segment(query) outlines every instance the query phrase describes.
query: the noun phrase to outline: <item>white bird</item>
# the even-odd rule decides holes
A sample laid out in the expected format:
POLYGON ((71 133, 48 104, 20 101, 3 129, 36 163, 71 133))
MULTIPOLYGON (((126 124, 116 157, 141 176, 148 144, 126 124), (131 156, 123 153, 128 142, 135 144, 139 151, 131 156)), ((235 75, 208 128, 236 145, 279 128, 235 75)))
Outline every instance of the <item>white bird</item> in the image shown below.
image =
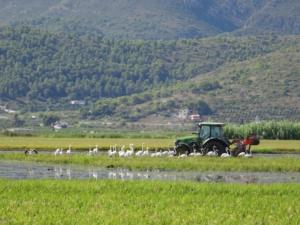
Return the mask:
POLYGON ((227 158, 231 157, 229 149, 226 147, 225 151, 226 149, 226 153, 224 153, 220 156, 223 158, 227 158))
POLYGON ((66 154, 70 154, 69 155, 72 153, 71 149, 71 145, 69 145, 69 148, 66 152, 66 154))
POLYGON ((130 149, 125 152, 125 157, 130 157, 134 155, 134 150, 132 146, 131 145, 130 149))
POLYGON ((91 146, 89 146, 89 150, 88 155, 91 156, 93 155, 93 150, 92 152, 91 146))
POLYGON ((93 154, 97 154, 98 152, 98 145, 96 145, 96 146, 93 150, 93 154))
POLYGON ((247 153, 245 154, 245 158, 252 158, 253 156, 251 150, 249 148, 249 153, 247 153))
POLYGON ((188 152, 184 153, 186 154, 181 154, 177 157, 180 158, 184 158, 188 157, 188 152))
POLYGON ((217 153, 214 151, 209 151, 207 154, 207 156, 213 157, 217 156, 217 153))
POLYGON ((156 148, 155 152, 150 154, 150 157, 154 158, 155 157, 156 157, 157 150, 156 148))
POLYGON ((63 155, 64 153, 63 149, 61 148, 59 152, 60 155, 63 155))
POLYGON ((142 149, 136 152, 135 155, 136 157, 140 157, 143 156, 144 150, 144 142, 142 145, 142 149))
POLYGON ((195 156, 193 157, 198 156, 196 148, 193 146, 193 152, 188 155, 193 156, 195 156))
POLYGON ((162 157, 163 155, 162 150, 160 150, 160 151, 156 153, 156 157, 162 157))
POLYGON ((108 155, 109 157, 113 157, 117 155, 117 151, 116 148, 115 148, 111 146, 110 145, 110 149, 108 151, 108 155))
POLYGON ((175 146, 173 150, 169 149, 168 153, 168 157, 173 157, 176 153, 175 146))
POLYGON ((125 147, 124 144, 121 148, 121 149, 118 153, 119 157, 125 157, 126 152, 125 151, 125 147))
POLYGON ((140 157, 144 155, 142 154, 145 153, 141 150, 140 150, 136 152, 135 155, 136 157, 140 157))
POLYGON ((149 147, 148 146, 144 152, 143 152, 142 156, 146 157, 150 155, 149 151, 149 147))
POLYGON ((238 155, 238 157, 245 157, 246 153, 244 152, 240 152, 238 155))
POLYGON ((54 155, 58 155, 60 151, 60 148, 57 148, 54 153, 54 155))
POLYGON ((217 149, 215 145, 213 146, 213 150, 208 152, 206 155, 211 157, 215 157, 218 156, 217 151, 217 149))
POLYGON ((204 151, 201 147, 200 152, 196 152, 195 155, 195 157, 200 157, 204 156, 204 151))

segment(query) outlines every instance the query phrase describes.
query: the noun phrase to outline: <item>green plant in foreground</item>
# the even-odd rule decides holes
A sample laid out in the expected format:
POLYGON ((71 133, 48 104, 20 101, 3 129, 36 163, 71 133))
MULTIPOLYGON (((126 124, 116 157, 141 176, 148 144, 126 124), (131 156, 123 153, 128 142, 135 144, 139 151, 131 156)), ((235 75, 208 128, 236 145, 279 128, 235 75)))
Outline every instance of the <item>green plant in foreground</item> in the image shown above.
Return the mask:
POLYGON ((48 180, 38 181, 18 181, 0 180, 0 220, 2 225, 11 224, 123 224, 227 224, 233 225, 238 224, 290 224, 300 224, 300 188, 299 184, 257 185, 217 184, 203 184, 188 182, 168 182, 132 181, 128 182, 120 181, 52 181, 48 180))

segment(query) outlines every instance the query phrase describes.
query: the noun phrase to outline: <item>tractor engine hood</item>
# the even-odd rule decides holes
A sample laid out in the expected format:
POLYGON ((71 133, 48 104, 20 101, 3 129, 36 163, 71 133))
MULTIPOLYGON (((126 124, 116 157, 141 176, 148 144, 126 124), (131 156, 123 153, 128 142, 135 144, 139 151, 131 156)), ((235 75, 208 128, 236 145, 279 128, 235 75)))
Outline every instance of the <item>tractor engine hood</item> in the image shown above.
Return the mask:
POLYGON ((175 144, 179 143, 177 142, 189 143, 194 141, 197 140, 197 136, 195 135, 191 136, 181 137, 177 139, 175 144))

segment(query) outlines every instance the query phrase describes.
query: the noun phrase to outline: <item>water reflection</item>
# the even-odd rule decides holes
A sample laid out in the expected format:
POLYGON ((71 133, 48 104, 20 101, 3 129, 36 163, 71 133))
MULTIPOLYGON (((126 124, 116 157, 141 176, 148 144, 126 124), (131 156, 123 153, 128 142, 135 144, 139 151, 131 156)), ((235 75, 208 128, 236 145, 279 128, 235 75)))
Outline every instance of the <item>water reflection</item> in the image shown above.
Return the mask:
POLYGON ((300 173, 250 173, 228 172, 184 172, 151 170, 145 171, 132 171, 124 169, 110 169, 89 167, 54 165, 24 162, 0 161, 0 178, 19 179, 65 179, 69 180, 74 179, 84 179, 99 180, 103 179, 120 180, 167 180, 171 181, 186 180, 191 180, 201 182, 207 182, 236 183, 300 183, 300 173))

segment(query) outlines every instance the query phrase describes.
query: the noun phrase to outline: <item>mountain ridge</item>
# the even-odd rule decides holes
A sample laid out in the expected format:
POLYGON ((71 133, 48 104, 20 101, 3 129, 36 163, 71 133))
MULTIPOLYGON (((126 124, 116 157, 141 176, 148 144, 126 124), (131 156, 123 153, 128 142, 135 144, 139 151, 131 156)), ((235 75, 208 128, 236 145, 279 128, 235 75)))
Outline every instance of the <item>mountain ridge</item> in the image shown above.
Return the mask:
POLYGON ((296 0, 288 0, 284 1, 276 0, 250 0, 246 2, 239 0, 154 0, 150 1, 144 0, 127 0, 102 1, 88 0, 83 2, 77 0, 73 1, 67 0, 43 1, 43 3, 37 0, 29 0, 25 2, 18 0, 7 1, 5 0, 0 0, 0 24, 15 24, 24 23, 48 30, 80 33, 84 34, 88 33, 99 34, 109 38, 126 39, 165 39, 194 38, 212 36, 226 32, 238 32, 250 34, 254 34, 264 32, 276 32, 282 34, 300 34, 300 17, 298 12, 300 11, 300 3, 296 0))

